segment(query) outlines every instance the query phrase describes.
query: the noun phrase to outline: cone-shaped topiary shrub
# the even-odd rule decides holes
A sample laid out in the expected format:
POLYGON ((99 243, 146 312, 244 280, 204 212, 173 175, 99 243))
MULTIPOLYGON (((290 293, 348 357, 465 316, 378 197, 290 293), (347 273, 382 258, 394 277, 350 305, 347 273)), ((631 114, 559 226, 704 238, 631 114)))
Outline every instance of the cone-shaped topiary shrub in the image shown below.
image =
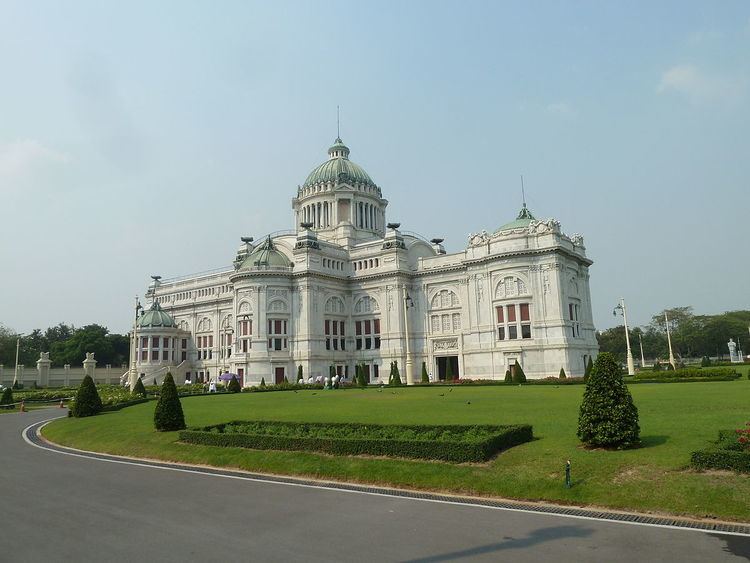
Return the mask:
POLYGON ((0 408, 9 409, 15 408, 12 406, 13 400, 12 391, 10 387, 4 388, 4 390, 0 399, 0 408))
POLYGON ((138 377, 136 382, 131 393, 132 395, 141 397, 146 398, 146 391, 142 381, 140 377, 138 377))
POLYGON ((392 378, 390 382, 390 385, 395 386, 402 386, 402 380, 401 380, 399 371, 397 361, 393 361, 393 371, 392 378))
POLYGON ((451 362, 449 358, 445 363, 446 363, 445 372, 445 381, 446 383, 450 383, 453 379, 453 362, 451 362))
POLYGON ((421 382, 424 383, 429 383, 429 375, 426 367, 426 363, 422 362, 421 382))
POLYGON ((521 363, 516 362, 512 380, 513 382, 518 384, 525 383, 527 380, 524 372, 520 364, 521 363))
POLYGON ((227 386, 227 391, 231 393, 236 393, 241 392, 241 388, 240 384, 235 375, 232 375, 232 377, 230 381, 227 386))
POLYGON ((620 368, 613 354, 604 352, 598 355, 585 390, 580 409, 577 436, 587 445, 597 447, 628 447, 638 443, 640 430, 638 422, 638 411, 633 402, 632 397, 622 377, 620 368))
POLYGON ((261 387, 265 387, 266 385, 264 377, 262 377, 261 381, 259 386, 261 387))
POLYGON ((561 379, 566 379, 567 377, 564 368, 561 367, 558 378, 561 379))
POLYGON ((583 378, 584 382, 587 382, 592 369, 593 369, 593 363, 592 358, 593 357, 589 356, 585 369, 584 376, 583 378))
POLYGON ((92 378, 88 375, 86 375, 78 389, 72 407, 70 407, 70 412, 73 417, 85 417, 95 415, 102 411, 102 402, 92 378))
POLYGON ((154 423, 157 431, 171 431, 184 429, 186 427, 182 408, 175 383, 173 379, 172 374, 168 372, 165 377, 162 385, 160 395, 154 413, 154 423))
POLYGON ((507 383, 512 383, 513 379, 512 380, 511 370, 509 369, 507 369, 505 375, 505 379, 503 380, 507 383))
POLYGON ((360 364, 357 365, 357 366, 359 370, 358 375, 358 382, 359 386, 364 388, 368 386, 368 383, 366 375, 365 376, 364 366, 360 364))
POLYGON ((298 380, 303 379, 303 368, 302 364, 299 364, 297 370, 297 381, 300 381, 298 380))

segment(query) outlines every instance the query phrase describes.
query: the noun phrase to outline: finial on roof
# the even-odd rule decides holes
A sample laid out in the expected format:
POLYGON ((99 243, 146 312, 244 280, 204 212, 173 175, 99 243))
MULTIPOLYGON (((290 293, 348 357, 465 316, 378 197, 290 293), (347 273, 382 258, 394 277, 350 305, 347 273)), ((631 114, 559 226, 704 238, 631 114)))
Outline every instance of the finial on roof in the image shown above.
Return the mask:
POLYGON ((340 137, 340 108, 338 104, 337 106, 337 142, 341 142, 340 137))

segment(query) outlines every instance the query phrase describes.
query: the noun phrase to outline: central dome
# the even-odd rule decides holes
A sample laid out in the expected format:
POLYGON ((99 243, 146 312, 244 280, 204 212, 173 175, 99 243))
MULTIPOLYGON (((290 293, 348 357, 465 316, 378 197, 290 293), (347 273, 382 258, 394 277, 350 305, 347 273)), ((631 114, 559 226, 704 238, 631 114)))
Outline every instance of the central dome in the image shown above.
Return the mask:
POLYGON ((364 169, 355 163, 349 160, 349 150, 339 137, 328 150, 329 160, 316 167, 308 176, 302 187, 308 187, 323 183, 333 183, 346 182, 352 184, 362 184, 376 187, 376 185, 364 169))

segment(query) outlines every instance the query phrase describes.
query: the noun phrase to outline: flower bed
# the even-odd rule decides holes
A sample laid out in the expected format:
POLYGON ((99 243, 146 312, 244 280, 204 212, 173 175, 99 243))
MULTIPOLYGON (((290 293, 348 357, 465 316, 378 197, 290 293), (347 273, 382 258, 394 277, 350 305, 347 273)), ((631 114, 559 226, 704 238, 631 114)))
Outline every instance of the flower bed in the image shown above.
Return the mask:
POLYGON ((745 473, 750 473, 750 422, 747 422, 745 428, 734 430, 720 430, 718 440, 702 450, 696 451, 691 454, 691 464, 695 467, 701 469, 719 469, 732 470, 745 473))
POLYGON ((184 442, 205 445, 259 449, 314 451, 340 455, 358 455, 362 454, 397 457, 405 457, 456 462, 478 462, 488 460, 499 451, 532 440, 533 434, 531 425, 497 426, 493 425, 449 426, 357 424, 343 423, 304 423, 261 421, 235 421, 226 423, 181 431, 178 438, 184 442))

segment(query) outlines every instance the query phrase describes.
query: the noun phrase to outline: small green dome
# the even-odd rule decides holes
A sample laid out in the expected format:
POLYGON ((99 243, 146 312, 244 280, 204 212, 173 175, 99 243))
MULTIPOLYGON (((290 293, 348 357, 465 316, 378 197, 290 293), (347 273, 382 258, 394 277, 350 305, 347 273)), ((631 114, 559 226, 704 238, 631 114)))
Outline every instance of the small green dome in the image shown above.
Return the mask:
POLYGON ((320 183, 331 183, 346 182, 353 184, 359 183, 376 187, 376 185, 364 169, 355 163, 349 160, 349 148, 344 144, 340 138, 337 138, 334 143, 328 150, 329 160, 316 167, 308 176, 303 185, 303 187, 313 186, 320 183))
POLYGON ((528 227, 532 221, 536 220, 532 213, 527 209, 525 202, 522 208, 515 220, 504 225, 499 228, 494 232, 498 232, 502 231, 528 227))
POLYGON ((277 250, 269 236, 264 242, 254 249, 242 263, 239 269, 248 269, 259 268, 263 269, 270 268, 291 268, 292 264, 285 254, 277 250))
POLYGON ((172 328, 176 326, 174 319, 162 309, 157 301, 154 301, 149 310, 144 313, 137 321, 137 325, 142 328, 147 327, 153 327, 172 328))

